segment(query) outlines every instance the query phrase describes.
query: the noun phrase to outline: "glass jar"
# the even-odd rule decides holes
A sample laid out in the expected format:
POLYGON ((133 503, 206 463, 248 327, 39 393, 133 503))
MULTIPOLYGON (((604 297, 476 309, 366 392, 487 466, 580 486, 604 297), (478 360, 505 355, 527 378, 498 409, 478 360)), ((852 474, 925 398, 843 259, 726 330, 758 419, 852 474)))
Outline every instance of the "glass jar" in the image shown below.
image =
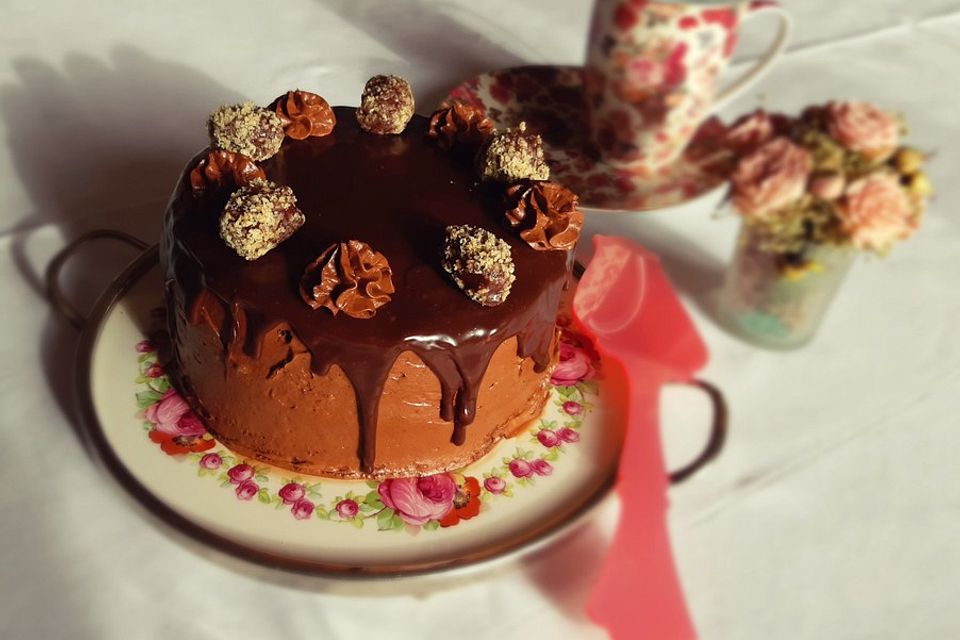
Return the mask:
POLYGON ((812 244, 805 249, 801 257, 780 254, 761 248, 757 235, 743 224, 732 261, 727 272, 719 303, 720 319, 729 329, 748 341, 760 346, 777 349, 790 349, 802 346, 813 338, 829 306, 857 253, 851 248, 829 244, 812 244))

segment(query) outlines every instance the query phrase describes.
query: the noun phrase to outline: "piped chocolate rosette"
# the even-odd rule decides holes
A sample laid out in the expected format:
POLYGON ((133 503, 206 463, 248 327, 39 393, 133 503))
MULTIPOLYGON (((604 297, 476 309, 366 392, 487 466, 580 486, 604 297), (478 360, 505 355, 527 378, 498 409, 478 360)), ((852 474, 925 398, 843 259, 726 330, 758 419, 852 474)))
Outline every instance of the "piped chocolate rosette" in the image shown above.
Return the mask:
POLYGON ((304 473, 343 477, 421 475, 464 467, 538 416, 549 392, 549 370, 556 357, 555 320, 582 220, 574 194, 550 182, 539 138, 522 126, 498 133, 482 112, 465 105, 451 105, 427 118, 415 115, 411 86, 398 76, 375 76, 365 86, 358 109, 331 106, 319 95, 299 90, 286 93, 264 108, 248 103, 220 108, 209 120, 211 147, 187 166, 169 207, 161 249, 175 356, 174 382, 216 437, 239 455, 304 473))

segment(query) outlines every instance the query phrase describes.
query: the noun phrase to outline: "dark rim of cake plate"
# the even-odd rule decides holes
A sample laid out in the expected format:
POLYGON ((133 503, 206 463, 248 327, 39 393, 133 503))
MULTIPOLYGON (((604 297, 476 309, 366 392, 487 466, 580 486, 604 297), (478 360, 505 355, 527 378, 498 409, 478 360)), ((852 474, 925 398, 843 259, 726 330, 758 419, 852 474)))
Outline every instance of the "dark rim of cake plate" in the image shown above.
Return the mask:
MULTIPOLYGON (((91 367, 95 350, 102 331, 104 319, 129 290, 158 263, 158 245, 147 248, 103 292, 85 322, 65 299, 56 282, 59 270, 68 255, 78 246, 91 239, 114 238, 141 249, 147 245, 125 234, 107 231, 87 234, 69 245, 52 261, 48 270, 48 290, 53 306, 82 331, 76 359, 76 398, 85 446, 95 450, 100 460, 132 498, 154 516, 193 540, 232 557, 271 569, 281 569, 314 576, 333 578, 381 579, 444 573, 455 570, 493 568, 491 561, 508 559, 537 550, 565 536, 590 520, 586 517, 612 492, 618 471, 614 465, 605 481, 574 510, 559 520, 553 520, 503 541, 454 558, 406 564, 388 564, 377 566, 361 566, 325 561, 308 560, 271 552, 238 543, 199 525, 169 506, 143 486, 125 465, 106 439, 93 402, 91 367)), ((687 479, 719 454, 725 437, 726 409, 719 391, 708 383, 694 380, 693 385, 701 387, 714 403, 715 419, 707 445, 697 458, 681 469, 670 474, 671 481, 677 483, 687 479)))

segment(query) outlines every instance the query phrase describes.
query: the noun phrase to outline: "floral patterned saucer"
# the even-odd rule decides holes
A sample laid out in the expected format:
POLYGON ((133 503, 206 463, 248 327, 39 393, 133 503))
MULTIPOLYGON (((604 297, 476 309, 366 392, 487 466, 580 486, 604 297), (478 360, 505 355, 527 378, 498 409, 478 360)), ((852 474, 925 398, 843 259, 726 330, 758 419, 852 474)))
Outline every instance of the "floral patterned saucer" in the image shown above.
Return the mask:
POLYGON ((582 68, 569 66, 523 66, 482 74, 465 81, 450 91, 446 99, 464 102, 483 108, 498 127, 512 127, 525 120, 530 130, 542 136, 552 179, 578 193, 583 206, 598 210, 621 211, 657 210, 684 204, 719 189, 730 171, 730 153, 720 144, 727 128, 716 118, 711 118, 702 124, 679 160, 651 175, 641 175, 611 166, 584 151, 582 102, 582 68))
POLYGON ((165 339, 157 252, 154 248, 135 261, 100 300, 84 331, 79 359, 80 403, 87 432, 105 462, 135 497, 170 523, 217 548, 253 560, 309 572, 367 575, 396 575, 458 567, 511 554, 558 535, 597 504, 612 487, 622 436, 623 420, 607 411, 602 366, 590 343, 570 326, 562 326, 561 361, 551 380, 553 387, 544 415, 522 435, 503 442, 481 460, 454 473, 366 482, 302 476, 235 455, 215 440, 171 386, 157 349, 165 339))

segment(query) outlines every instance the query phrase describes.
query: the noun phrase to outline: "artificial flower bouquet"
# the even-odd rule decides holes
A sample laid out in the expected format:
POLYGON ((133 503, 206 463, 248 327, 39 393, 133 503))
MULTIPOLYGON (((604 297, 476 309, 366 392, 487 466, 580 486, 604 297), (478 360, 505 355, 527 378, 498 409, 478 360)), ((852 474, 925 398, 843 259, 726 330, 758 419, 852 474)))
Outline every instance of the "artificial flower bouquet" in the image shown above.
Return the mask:
POLYGON ((807 108, 797 118, 757 111, 734 122, 726 138, 737 159, 731 176, 730 203, 743 222, 740 240, 724 291, 722 312, 734 329, 759 343, 777 347, 798 346, 811 338, 853 258, 859 251, 884 255, 899 241, 910 237, 920 225, 932 187, 922 168, 925 158, 922 152, 899 143, 905 127, 901 119, 866 102, 832 102, 807 108))

